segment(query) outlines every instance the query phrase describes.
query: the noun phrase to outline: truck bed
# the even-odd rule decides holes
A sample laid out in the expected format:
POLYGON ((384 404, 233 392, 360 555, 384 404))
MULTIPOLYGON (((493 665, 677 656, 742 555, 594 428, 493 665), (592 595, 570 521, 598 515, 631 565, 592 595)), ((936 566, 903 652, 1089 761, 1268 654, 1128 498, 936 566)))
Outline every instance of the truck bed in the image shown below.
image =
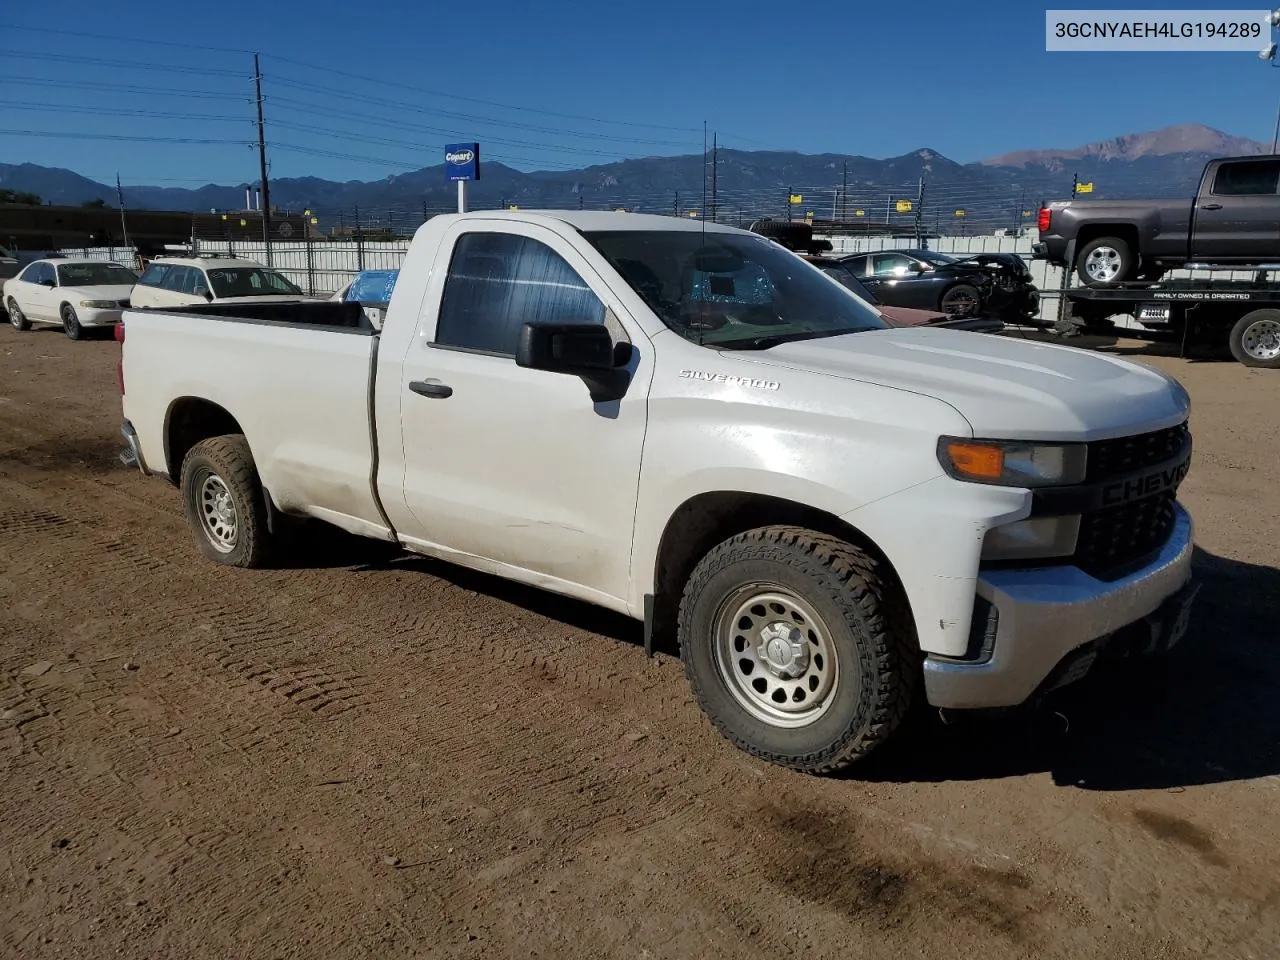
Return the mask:
POLYGON ((228 418, 250 442, 261 479, 279 511, 317 516, 353 533, 382 538, 389 534, 371 483, 377 460, 370 400, 379 336, 358 302, 283 302, 199 304, 191 307, 132 309, 123 312, 125 412, 145 444, 141 452, 147 464, 177 480, 181 467, 183 424, 211 416, 228 418))

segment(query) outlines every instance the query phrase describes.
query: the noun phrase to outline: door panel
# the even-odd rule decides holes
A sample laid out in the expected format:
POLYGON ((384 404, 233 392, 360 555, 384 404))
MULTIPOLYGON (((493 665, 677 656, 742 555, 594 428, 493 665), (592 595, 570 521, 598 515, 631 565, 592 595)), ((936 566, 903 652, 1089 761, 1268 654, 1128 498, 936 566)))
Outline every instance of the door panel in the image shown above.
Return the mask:
POLYGON ((1198 197, 1194 215, 1191 254, 1194 261, 1227 261, 1243 259, 1280 261, 1280 160, 1265 159, 1225 163, 1219 167, 1208 192, 1198 197))
POLYGON ((520 327, 524 321, 605 322, 617 340, 648 346, 641 333, 628 331, 612 293, 576 250, 552 231, 529 224, 459 225, 441 249, 454 251, 448 274, 428 287, 420 330, 402 363, 402 438, 405 462, 403 496, 414 526, 401 529, 404 537, 519 568, 616 598, 626 598, 640 458, 646 419, 645 398, 651 363, 644 350, 632 350, 632 384, 623 400, 595 405, 580 378, 518 367, 513 356, 520 327))
POLYGON ((59 309, 58 311, 60 291, 56 286, 52 288, 39 282, 43 280, 56 280, 56 275, 52 264, 45 263, 37 265, 38 269, 32 278, 34 282, 30 285, 29 291, 30 309, 25 311, 30 319, 45 322, 60 322, 59 309))

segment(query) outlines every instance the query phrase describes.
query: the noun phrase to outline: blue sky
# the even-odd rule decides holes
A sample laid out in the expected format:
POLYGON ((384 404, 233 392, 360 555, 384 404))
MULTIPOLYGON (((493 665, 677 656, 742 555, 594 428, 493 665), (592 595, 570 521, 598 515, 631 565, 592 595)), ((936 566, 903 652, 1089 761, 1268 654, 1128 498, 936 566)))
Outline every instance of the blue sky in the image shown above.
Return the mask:
POLYGON ((1044 6, 1026 2, 782 4, 731 0, 654 0, 629 4, 518 0, 338 3, 333 0, 222 0, 216 5, 135 6, 66 0, 54 7, 11 2, 0 16, 0 161, 64 166, 96 179, 178 186, 246 181, 257 177, 250 51, 261 51, 272 175, 370 180, 440 162, 441 146, 451 140, 479 139, 485 156, 525 169, 562 169, 633 156, 700 151, 704 119, 725 146, 892 156, 928 146, 961 163, 1024 148, 1066 147, 1182 122, 1197 122, 1269 142, 1280 97, 1280 73, 1248 53, 1046 53, 1044 49, 1044 6), (129 42, 46 31, 135 38, 129 42))

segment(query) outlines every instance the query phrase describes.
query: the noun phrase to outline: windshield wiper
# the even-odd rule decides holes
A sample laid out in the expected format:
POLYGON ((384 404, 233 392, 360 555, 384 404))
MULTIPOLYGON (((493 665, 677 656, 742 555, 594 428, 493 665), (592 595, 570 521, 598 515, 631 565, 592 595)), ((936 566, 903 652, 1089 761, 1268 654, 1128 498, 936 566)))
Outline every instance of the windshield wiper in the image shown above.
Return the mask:
POLYGON ((782 344, 804 340, 831 337, 877 329, 876 327, 851 327, 841 329, 789 334, 764 335, 756 337, 742 338, 711 343, 707 343, 706 346, 734 350, 765 350, 782 344))

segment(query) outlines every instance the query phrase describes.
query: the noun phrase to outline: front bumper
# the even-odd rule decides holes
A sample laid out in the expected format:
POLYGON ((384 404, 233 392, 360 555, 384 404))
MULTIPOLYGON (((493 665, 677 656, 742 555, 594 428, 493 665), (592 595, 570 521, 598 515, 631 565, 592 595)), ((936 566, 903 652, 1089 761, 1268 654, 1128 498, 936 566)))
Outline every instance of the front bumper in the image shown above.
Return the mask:
POLYGON ((76 317, 82 327, 91 327, 112 326, 120 323, 123 311, 122 309, 101 309, 81 307, 76 307, 76 317))
POLYGON ((1180 638, 1193 590, 1190 584, 1194 531, 1192 518, 1180 505, 1175 505, 1177 517, 1171 537, 1150 565, 1118 581, 1102 582, 1074 567, 1052 567, 981 572, 977 592, 995 611, 986 622, 995 624, 975 659, 965 660, 929 655, 923 664, 927 701, 935 707, 962 709, 1016 706, 1046 688, 1064 685, 1082 677, 1103 645, 1126 629, 1151 630, 1148 639, 1170 645, 1180 638))

